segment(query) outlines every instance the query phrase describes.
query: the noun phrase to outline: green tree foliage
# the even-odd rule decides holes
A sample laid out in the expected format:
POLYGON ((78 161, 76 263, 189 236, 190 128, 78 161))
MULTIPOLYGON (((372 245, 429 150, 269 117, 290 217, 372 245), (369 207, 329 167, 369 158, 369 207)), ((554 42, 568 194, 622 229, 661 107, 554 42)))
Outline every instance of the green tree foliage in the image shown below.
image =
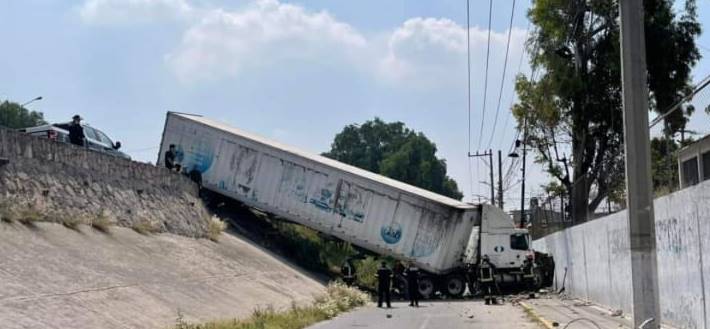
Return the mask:
MULTIPOLYGON (((538 156, 536 160, 545 165, 547 172, 559 181, 570 197, 573 219, 583 222, 607 195, 619 195, 619 189, 623 189, 623 140, 618 0, 536 0, 528 14, 536 29, 528 43, 532 65, 541 73, 536 81, 519 76, 515 86, 520 100, 512 109, 521 130, 526 121, 529 135, 527 142, 535 149, 538 156)), ((689 89, 689 73, 699 57, 694 41, 700 32, 693 0, 687 0, 684 12, 679 16, 675 14, 670 0, 645 0, 644 4, 646 13, 645 22, 651 110, 662 112, 679 100, 689 89)), ((689 110, 676 112, 667 118, 665 131, 670 134, 684 129, 689 110)))
POLYGON ((0 104, 0 126, 2 126, 15 129, 36 126, 46 124, 42 113, 28 110, 16 103, 5 101, 0 104))
POLYGON ((384 123, 379 117, 359 125, 349 125, 336 135, 330 151, 323 154, 324 156, 413 185, 460 200, 464 196, 458 189, 456 182, 446 174, 446 163, 444 159, 438 159, 436 155, 437 147, 425 135, 409 129, 401 122, 384 123))

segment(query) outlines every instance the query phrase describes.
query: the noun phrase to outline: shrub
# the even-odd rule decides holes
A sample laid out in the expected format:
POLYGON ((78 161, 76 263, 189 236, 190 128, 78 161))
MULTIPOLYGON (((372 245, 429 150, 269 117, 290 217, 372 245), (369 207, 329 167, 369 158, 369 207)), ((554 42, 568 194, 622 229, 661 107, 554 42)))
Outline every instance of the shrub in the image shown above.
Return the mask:
POLYGON ((61 224, 66 227, 73 230, 79 230, 79 225, 83 223, 83 221, 81 217, 77 216, 63 216, 61 219, 61 224))
POLYGON ((35 222, 41 221, 45 219, 45 216, 38 210, 29 206, 23 209, 18 212, 16 219, 21 223, 25 225, 34 225, 35 222))
POLYGON ((216 216, 214 216, 209 219, 208 223, 207 232, 207 237, 211 240, 217 242, 221 233, 227 228, 227 223, 216 216))
POLYGON ((376 274, 379 266, 379 262, 374 256, 369 256, 364 259, 360 261, 355 264, 355 268, 357 277, 357 281, 358 285, 374 290, 376 288, 377 280, 376 274))
POLYGON ((91 227, 101 232, 105 233, 109 233, 110 229, 110 226, 113 224, 109 217, 106 213, 102 212, 90 221, 90 223, 91 227))
POLYGON ((11 223, 15 220, 17 216, 10 203, 8 202, 0 202, 0 220, 7 223, 11 223))
POLYGON ((146 235, 152 233, 157 233, 160 229, 157 227, 148 220, 146 219, 141 219, 136 222, 132 224, 131 228, 135 231, 140 234, 146 235))

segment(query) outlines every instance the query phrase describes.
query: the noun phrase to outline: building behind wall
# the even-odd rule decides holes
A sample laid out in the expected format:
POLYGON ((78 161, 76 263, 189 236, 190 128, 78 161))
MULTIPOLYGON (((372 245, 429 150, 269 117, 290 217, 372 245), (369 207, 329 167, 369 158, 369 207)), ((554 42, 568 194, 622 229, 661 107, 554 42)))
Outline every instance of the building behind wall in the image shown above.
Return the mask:
POLYGON ((710 134, 695 142, 679 150, 678 156, 679 176, 681 188, 684 188, 695 185, 702 181, 710 179, 710 134))

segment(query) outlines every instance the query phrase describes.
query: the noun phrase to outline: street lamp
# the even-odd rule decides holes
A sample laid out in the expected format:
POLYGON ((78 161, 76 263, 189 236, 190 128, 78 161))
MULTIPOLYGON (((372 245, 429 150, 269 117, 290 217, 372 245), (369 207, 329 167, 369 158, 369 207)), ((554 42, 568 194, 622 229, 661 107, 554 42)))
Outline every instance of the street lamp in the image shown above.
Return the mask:
POLYGON ((42 100, 44 98, 41 96, 39 96, 35 98, 22 104, 21 107, 24 107, 29 104, 36 101, 42 100))

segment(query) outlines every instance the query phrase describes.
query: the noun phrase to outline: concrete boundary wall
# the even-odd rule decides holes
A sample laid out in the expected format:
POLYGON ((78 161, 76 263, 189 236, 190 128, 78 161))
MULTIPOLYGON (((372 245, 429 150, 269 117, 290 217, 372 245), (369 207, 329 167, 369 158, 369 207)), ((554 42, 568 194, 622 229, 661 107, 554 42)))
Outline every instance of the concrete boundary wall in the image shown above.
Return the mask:
POLYGON ((139 224, 149 225, 154 231, 169 232, 194 237, 206 236, 209 214, 199 198, 197 186, 185 176, 160 167, 116 157, 72 145, 27 135, 5 128, 0 128, 0 158, 6 158, 8 163, 0 165, 0 210, 6 211, 11 207, 16 212, 31 210, 39 213, 43 220, 61 222, 63 218, 79 218, 84 223, 103 215, 117 225, 129 227, 139 224))
MULTIPOLYGON (((676 327, 710 329, 710 303, 705 296, 710 296, 710 180, 655 200, 655 211, 659 285, 663 323, 676 327)), ((596 302, 614 309, 621 309, 627 314, 632 314, 632 287, 627 212, 622 211, 550 235, 534 241, 534 249, 551 253, 556 261, 555 286, 559 289, 564 285, 566 292, 572 296, 596 302)))

